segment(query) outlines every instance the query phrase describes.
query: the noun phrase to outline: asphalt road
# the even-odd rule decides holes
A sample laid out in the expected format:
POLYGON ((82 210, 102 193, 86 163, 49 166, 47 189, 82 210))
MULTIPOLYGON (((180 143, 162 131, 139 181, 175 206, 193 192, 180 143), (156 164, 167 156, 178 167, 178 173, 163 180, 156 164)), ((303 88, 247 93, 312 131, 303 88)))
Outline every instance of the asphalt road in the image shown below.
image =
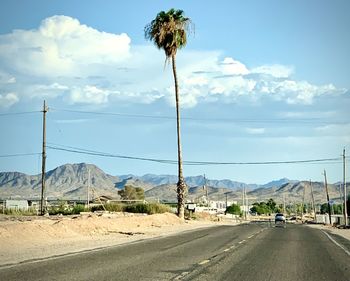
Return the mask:
POLYGON ((148 280, 257 280, 277 280, 281 281, 298 280, 318 281, 323 280, 350 281, 350 257, 346 250, 350 245, 345 243, 345 251, 330 240, 323 232, 300 225, 289 225, 285 228, 281 227, 272 227, 267 223, 254 223, 249 225, 231 226, 221 226, 197 230, 157 239, 146 240, 126 245, 117 246, 95 251, 59 257, 41 261, 34 261, 12 266, 0 268, 0 280, 148 280))

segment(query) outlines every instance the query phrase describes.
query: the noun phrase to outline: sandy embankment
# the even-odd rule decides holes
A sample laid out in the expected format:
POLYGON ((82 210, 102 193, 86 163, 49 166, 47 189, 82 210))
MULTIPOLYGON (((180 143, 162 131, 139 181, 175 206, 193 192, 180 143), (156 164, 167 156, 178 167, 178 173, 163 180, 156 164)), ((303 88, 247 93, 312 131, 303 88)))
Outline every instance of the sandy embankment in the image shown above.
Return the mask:
POLYGON ((40 218, 8 220, 4 220, 0 221, 0 265, 16 263, 28 260, 38 259, 99 248, 106 247, 137 240, 161 236, 169 234, 201 227, 213 225, 218 225, 210 221, 194 221, 184 222, 174 215, 169 213, 153 215, 119 214, 106 214, 100 215, 92 214, 88 214, 72 217, 60 217, 40 218))

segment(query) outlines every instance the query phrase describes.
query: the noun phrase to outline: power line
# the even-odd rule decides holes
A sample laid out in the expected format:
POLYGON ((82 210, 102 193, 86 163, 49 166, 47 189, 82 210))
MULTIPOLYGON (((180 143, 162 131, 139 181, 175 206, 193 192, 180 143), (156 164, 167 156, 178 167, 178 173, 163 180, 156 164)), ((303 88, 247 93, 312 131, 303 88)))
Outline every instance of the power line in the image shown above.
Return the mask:
POLYGON ((62 109, 50 108, 51 110, 61 112, 66 112, 84 114, 104 115, 111 116, 127 117, 136 118, 144 118, 163 119, 175 119, 175 117, 169 116, 148 115, 138 114, 133 114, 117 113, 107 112, 87 111, 72 110, 62 109))
POLYGON ((62 148, 48 145, 47 148, 55 150, 57 150, 75 153, 89 155, 105 157, 119 158, 123 159, 136 160, 146 161, 162 163, 167 164, 176 164, 178 163, 174 160, 158 159, 140 157, 136 157, 120 155, 116 155, 107 153, 95 152, 91 152, 82 150, 78 150, 66 148, 62 148))
MULTIPOLYGON (((219 121, 226 122, 249 123, 284 123, 288 122, 293 123, 297 123, 316 124, 314 123, 323 124, 348 124, 350 121, 325 121, 320 118, 296 119, 282 118, 270 119, 266 119, 258 118, 260 119, 242 118, 211 118, 189 117, 182 117, 181 119, 185 120, 200 121, 219 121)), ((136 114, 131 114, 111 112, 86 111, 64 109, 50 108, 52 110, 58 112, 66 112, 82 114, 89 114, 98 115, 113 116, 131 118, 142 118, 159 119, 163 119, 172 120, 177 118, 174 116, 158 115, 136 114)))
POLYGON ((28 156, 39 155, 42 153, 22 153, 20 154, 8 154, 0 155, 1 158, 6 158, 15 157, 28 156))
MULTIPOLYGON (((184 165, 236 165, 267 165, 290 164, 304 164, 327 163, 337 163, 342 159, 339 157, 337 158, 312 159, 306 160, 278 161, 270 161, 248 162, 226 162, 204 161, 183 161, 184 165)), ((102 152, 74 147, 49 143, 52 144, 46 147, 50 149, 82 154, 96 156, 117 158, 133 160, 137 160, 155 162, 167 164, 177 164, 177 160, 164 159, 160 159, 141 157, 128 156, 102 152)))
POLYGON ((0 116, 5 116, 20 115, 31 114, 35 113, 39 113, 42 111, 25 111, 23 112, 14 112, 4 113, 0 113, 0 116))

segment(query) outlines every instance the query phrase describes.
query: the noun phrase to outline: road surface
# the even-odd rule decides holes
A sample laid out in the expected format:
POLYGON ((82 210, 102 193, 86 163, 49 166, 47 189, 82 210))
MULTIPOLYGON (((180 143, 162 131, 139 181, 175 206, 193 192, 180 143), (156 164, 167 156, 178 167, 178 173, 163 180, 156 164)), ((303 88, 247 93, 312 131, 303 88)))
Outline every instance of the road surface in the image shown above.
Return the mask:
POLYGON ((325 280, 350 281, 350 245, 347 240, 340 241, 338 237, 330 237, 339 244, 337 245, 322 231, 301 225, 288 224, 286 228, 276 227, 267 223, 253 223, 248 225, 230 226, 221 226, 190 231, 171 236, 132 243, 89 252, 63 256, 41 261, 32 261, 20 264, 0 268, 0 280, 96 280, 100 281, 107 280, 236 280, 243 281, 276 280, 280 281, 325 280))

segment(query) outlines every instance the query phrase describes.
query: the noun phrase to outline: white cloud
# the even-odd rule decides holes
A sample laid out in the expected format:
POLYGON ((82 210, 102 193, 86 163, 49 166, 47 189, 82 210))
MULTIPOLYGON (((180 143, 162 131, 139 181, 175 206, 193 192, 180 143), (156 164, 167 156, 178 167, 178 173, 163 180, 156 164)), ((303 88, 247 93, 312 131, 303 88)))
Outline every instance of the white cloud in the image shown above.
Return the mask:
POLYGON ((329 124, 321 126, 315 127, 314 130, 319 133, 324 134, 331 136, 349 136, 350 132, 350 123, 345 123, 343 124, 329 124))
POLYGON ((92 64, 105 64, 116 63, 124 61, 129 57, 130 39, 125 33, 119 35, 102 32, 82 24, 76 19, 65 16, 53 16, 42 21, 38 29, 30 30, 16 30, 11 33, 0 36, 0 58, 2 62, 8 64, 8 67, 13 67, 21 73, 43 77, 78 75, 85 72, 85 68, 92 64))
POLYGON ((256 135, 259 134, 264 134, 265 132, 265 128, 245 128, 245 130, 247 133, 256 135))
MULTIPOLYGON (((131 46, 131 40, 127 34, 113 34, 97 30, 81 23, 76 19, 65 16, 54 16, 43 20, 38 28, 31 30, 16 30, 8 34, 0 35, 0 82, 5 93, 16 93, 17 100, 35 98, 60 99, 71 104, 77 103, 102 105, 110 102, 139 103, 152 103, 163 98, 171 105, 175 106, 172 71, 170 66, 164 67, 164 53, 150 45, 140 46, 131 46)), ((297 81, 290 78, 294 71, 293 67, 281 65, 262 65, 251 69, 243 63, 230 57, 222 57, 222 53, 215 51, 196 51, 183 49, 178 54, 178 72, 182 107, 194 107, 203 102, 235 103, 241 101, 245 103, 271 100, 291 104, 312 104, 315 99, 327 95, 338 95, 344 93, 346 89, 339 89, 332 85, 315 85, 305 81, 297 81)))
POLYGON ((191 76, 193 77, 185 78, 183 80, 184 85, 197 86, 203 86, 208 84, 208 80, 204 77, 195 76, 191 76))
POLYGON ((276 64, 274 65, 265 65, 254 68, 251 71, 251 73, 264 74, 270 75, 276 78, 286 78, 290 77, 293 73, 294 72, 294 68, 292 67, 276 64))
POLYGON ((83 88, 74 88, 71 92, 69 97, 69 101, 74 104, 74 103, 91 104, 103 104, 108 102, 108 98, 111 93, 108 91, 101 89, 100 89, 95 86, 87 85, 83 88))
POLYGON ((16 78, 1 70, 1 67, 0 70, 0 84, 12 84, 16 83, 16 78))
POLYGON ((331 118, 337 115, 337 111, 288 111, 286 112, 280 112, 279 115, 280 117, 285 118, 309 118, 313 119, 326 118, 331 118))
POLYGON ((0 107, 9 107, 13 105, 19 101, 18 96, 14 93, 9 93, 2 95, 0 93, 0 107))
POLYGON ((76 124, 89 122, 93 119, 61 119, 53 121, 58 124, 76 124))
POLYGON ((16 78, 14 77, 12 77, 8 79, 7 82, 9 84, 16 83, 16 78))
POLYGON ((249 71, 245 65, 238 61, 230 57, 225 57, 221 64, 222 68, 222 71, 224 75, 244 75, 249 73, 249 71))

